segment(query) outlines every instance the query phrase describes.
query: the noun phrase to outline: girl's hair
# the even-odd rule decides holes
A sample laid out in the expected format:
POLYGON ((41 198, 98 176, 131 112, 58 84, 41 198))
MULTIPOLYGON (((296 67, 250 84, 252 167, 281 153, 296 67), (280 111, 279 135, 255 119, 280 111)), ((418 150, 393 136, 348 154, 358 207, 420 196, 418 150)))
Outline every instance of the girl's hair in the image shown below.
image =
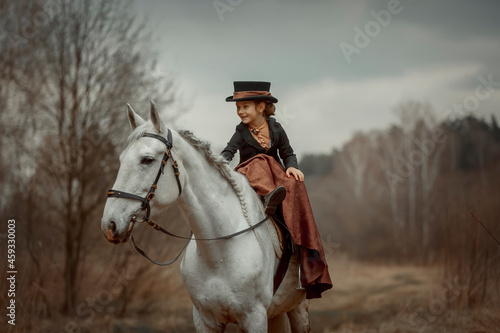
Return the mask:
POLYGON ((254 100, 255 106, 256 106, 262 102, 266 103, 265 104, 264 114, 266 118, 267 118, 275 114, 275 109, 276 109, 273 103, 270 103, 265 101, 259 100, 254 100))

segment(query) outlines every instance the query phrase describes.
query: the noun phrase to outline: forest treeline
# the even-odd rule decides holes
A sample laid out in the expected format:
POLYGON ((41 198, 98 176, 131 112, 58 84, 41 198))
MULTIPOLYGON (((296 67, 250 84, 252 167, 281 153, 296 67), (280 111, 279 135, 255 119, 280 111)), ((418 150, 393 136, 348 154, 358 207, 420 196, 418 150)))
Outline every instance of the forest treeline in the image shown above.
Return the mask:
POLYGON ((470 287, 463 301, 468 305, 490 301, 499 295, 500 267, 500 249, 496 241, 488 232, 500 239, 500 225, 498 221, 500 210, 500 129, 494 115, 489 120, 479 119, 471 114, 451 120, 437 121, 434 113, 429 105, 412 100, 398 106, 397 111, 401 121, 387 130, 364 133, 358 133, 340 149, 333 150, 331 154, 305 155, 300 164, 308 177, 307 186, 317 221, 326 244, 345 251, 363 260, 379 260, 403 263, 444 264, 447 276, 459 277, 462 282, 470 287))

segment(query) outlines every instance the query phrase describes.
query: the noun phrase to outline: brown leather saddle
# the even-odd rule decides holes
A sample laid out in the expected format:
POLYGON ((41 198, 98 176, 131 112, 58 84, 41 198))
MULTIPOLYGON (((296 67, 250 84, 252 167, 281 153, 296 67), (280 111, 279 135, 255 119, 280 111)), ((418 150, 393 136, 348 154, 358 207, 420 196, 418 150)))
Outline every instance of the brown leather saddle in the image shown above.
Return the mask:
POLYGON ((277 239, 272 241, 274 246, 276 255, 279 259, 279 263, 276 272, 274 276, 273 287, 273 294, 275 294, 284 278, 287 270, 289 266, 290 259, 295 247, 290 233, 286 225, 283 221, 281 214, 277 214, 269 221, 272 221, 272 225, 276 231, 277 239))

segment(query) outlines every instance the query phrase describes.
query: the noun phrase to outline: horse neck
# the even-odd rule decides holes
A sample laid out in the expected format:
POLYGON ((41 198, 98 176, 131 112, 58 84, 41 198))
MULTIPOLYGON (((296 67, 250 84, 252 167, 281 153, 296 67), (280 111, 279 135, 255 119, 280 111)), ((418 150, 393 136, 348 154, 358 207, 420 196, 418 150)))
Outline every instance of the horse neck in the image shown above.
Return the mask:
MULTIPOLYGON (((225 236, 248 227, 248 218, 254 223, 259 219, 258 212, 259 201, 257 196, 242 176, 234 174, 234 181, 240 189, 240 197, 232 184, 205 155, 202 151, 183 140, 179 150, 182 151, 182 166, 185 179, 184 183, 183 194, 179 199, 180 206, 196 238, 212 238, 225 236)), ((222 242, 204 242, 204 244, 219 244, 222 242)))

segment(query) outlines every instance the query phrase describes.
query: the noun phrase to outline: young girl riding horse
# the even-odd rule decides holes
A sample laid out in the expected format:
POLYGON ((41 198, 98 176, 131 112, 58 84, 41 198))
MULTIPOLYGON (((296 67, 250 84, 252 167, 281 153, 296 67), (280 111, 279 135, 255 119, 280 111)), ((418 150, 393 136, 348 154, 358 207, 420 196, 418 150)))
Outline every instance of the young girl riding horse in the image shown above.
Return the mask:
POLYGON ((271 83, 256 81, 235 81, 233 95, 226 98, 226 102, 236 102, 236 109, 241 121, 232 137, 221 154, 228 161, 232 160, 238 150, 240 155, 240 163, 235 169, 246 176, 250 184, 258 194, 264 197, 265 213, 269 215, 281 214, 294 241, 300 247, 301 266, 303 270, 301 282, 305 286, 307 298, 320 298, 322 292, 331 288, 332 286, 320 236, 314 219, 304 183, 304 174, 298 169, 298 162, 285 131, 273 116, 275 112, 274 103, 279 102, 270 92, 271 83), (281 203, 281 212, 276 210, 281 203))

